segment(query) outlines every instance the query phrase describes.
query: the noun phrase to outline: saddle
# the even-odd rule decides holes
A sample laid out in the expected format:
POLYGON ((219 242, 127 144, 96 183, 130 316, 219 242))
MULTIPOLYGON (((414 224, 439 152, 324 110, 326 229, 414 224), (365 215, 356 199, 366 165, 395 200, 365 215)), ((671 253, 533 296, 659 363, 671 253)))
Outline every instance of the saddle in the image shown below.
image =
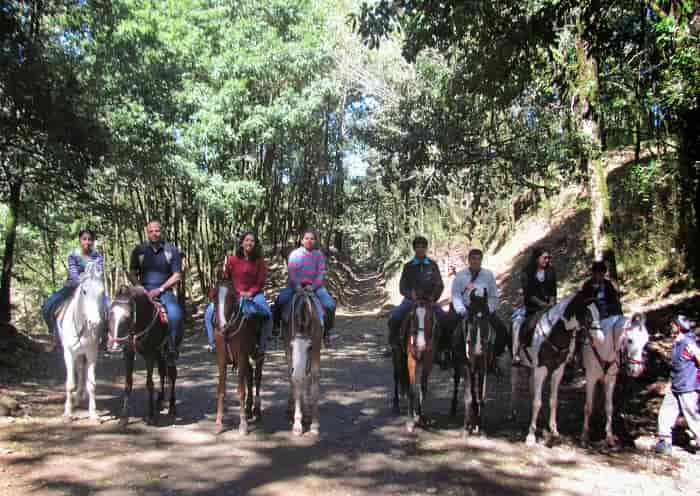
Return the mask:
POLYGON ((547 309, 543 309, 527 317, 523 323, 520 331, 519 338, 521 348, 529 348, 532 344, 532 342, 537 325, 540 319, 547 311, 547 309))
MULTIPOLYGON (((167 312, 165 306, 159 301, 152 298, 148 296, 149 299, 154 306, 159 315, 159 319, 162 324, 167 325, 169 321, 168 320, 167 312)), ((147 291, 145 295, 148 295, 147 291)))

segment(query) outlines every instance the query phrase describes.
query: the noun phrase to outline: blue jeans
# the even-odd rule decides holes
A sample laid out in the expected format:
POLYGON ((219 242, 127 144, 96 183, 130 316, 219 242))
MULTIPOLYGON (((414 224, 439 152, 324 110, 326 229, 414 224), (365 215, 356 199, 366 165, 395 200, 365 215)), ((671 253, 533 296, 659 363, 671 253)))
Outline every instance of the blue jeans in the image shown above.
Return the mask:
POLYGON ((214 336, 214 327, 215 307, 214 303, 209 303, 206 308, 204 316, 204 324, 207 334, 208 344, 214 349, 216 348, 216 344, 214 336))
POLYGON ((66 300, 71 297, 75 289, 75 288, 64 286, 49 296, 43 305, 41 311, 42 311, 42 315, 48 327, 49 333, 57 335, 57 323, 54 314, 57 307, 66 300))
POLYGON ((171 291, 166 291, 160 295, 159 300, 164 306, 167 314, 170 334, 169 347, 169 351, 175 351, 183 335, 183 312, 177 301, 175 294, 171 291))
MULTIPOLYGON (((335 301, 324 287, 319 287, 314 292, 318 299, 317 309, 321 318, 321 323, 324 324, 324 310, 327 312, 334 312, 336 308, 336 303, 335 301), (318 305, 320 302, 320 308, 318 305)), ((284 309, 291 300, 295 290, 290 287, 285 287, 280 292, 275 303, 284 309)))
MULTIPOLYGON (((249 300, 250 304, 245 304, 243 309, 244 313, 247 317, 257 317, 261 319, 261 330, 258 345, 259 350, 263 353, 266 351, 267 342, 272 333, 273 322, 272 321, 272 313, 263 293, 259 293, 249 300)), ((215 307, 214 303, 210 303, 207 307, 204 317, 204 321, 209 343, 212 347, 216 347, 214 336, 214 325, 215 307)))

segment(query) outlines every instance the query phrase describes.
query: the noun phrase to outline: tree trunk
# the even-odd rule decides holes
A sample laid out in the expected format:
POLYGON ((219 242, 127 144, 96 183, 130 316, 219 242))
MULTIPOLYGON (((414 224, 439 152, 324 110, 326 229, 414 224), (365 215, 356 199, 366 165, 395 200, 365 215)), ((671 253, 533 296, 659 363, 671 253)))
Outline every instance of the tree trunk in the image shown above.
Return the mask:
POLYGON ((681 191, 679 208, 680 213, 679 238, 680 247, 685 259, 686 266, 693 277, 696 288, 700 288, 700 183, 700 106, 692 110, 687 110, 681 115, 680 130, 679 165, 680 187, 681 191))
POLYGON ((580 25, 576 43, 578 74, 576 83, 577 93, 577 99, 574 108, 575 117, 583 142, 582 147, 588 181, 591 209, 591 230, 594 259, 606 261, 611 279, 617 279, 616 264, 612 239, 609 231, 610 221, 610 215, 609 196, 607 188, 607 172, 605 163, 602 157, 602 149, 600 120, 597 111, 599 100, 599 90, 598 63, 590 48, 590 44, 584 38, 583 29, 580 25))
MULTIPOLYGON (((15 243, 19 214, 21 195, 22 181, 18 179, 10 184, 9 199, 9 209, 5 229, 5 246, 3 258, 3 264, 2 277, 0 283, 0 323, 11 323, 11 285, 15 243)), ((6 333, 9 330, 8 326, 0 326, 0 334, 6 333)))

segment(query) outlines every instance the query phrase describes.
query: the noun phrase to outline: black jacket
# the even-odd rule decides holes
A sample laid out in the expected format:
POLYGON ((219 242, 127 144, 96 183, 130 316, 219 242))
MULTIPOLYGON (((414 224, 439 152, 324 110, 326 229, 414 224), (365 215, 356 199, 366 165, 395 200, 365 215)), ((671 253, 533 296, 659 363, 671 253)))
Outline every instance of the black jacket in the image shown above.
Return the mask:
POLYGON ((442 293, 444 286, 439 269, 436 263, 427 257, 423 261, 419 262, 416 258, 404 265, 400 281, 400 291, 403 296, 407 298, 411 298, 411 291, 415 290, 417 298, 425 298, 435 302, 439 298, 442 293))
POLYGON ((582 290, 593 296, 599 311, 601 319, 613 315, 622 315, 622 309, 618 293, 613 284, 607 279, 603 279, 602 294, 600 289, 595 287, 592 279, 590 279, 584 283, 582 290))
POLYGON ((547 307, 539 304, 532 298, 534 297, 546 303, 553 296, 556 301, 557 293, 557 280, 555 271, 552 267, 548 267, 545 271, 544 281, 540 282, 534 273, 529 273, 525 270, 521 275, 521 283, 524 293, 524 302, 526 309, 526 313, 530 315, 547 307))

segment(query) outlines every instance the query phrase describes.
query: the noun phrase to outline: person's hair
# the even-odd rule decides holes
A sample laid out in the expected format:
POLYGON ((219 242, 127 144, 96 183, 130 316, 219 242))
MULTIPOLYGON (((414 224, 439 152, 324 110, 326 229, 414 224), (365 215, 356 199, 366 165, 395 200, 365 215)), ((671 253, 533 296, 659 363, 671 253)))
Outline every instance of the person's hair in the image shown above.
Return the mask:
POLYGON ((481 249, 473 248, 468 253, 468 258, 470 258, 474 255, 477 255, 483 258, 483 252, 481 249))
POLYGON ((413 239, 412 244, 414 251, 417 246, 418 245, 422 245, 426 247, 427 249, 428 243, 428 239, 423 236, 417 236, 413 239))
POLYGON ((256 234, 252 231, 245 231, 239 238, 238 245, 237 243, 235 254, 237 258, 244 258, 245 256, 243 248, 243 242, 248 235, 252 235, 254 239, 255 245, 250 257, 250 260, 256 260, 262 256, 262 248, 260 244, 259 240, 256 234))
POLYGON ((152 224, 157 224, 162 227, 161 221, 158 219, 153 219, 151 220, 150 220, 146 223, 146 227, 152 224))
POLYGON ((538 268, 538 260, 542 254, 546 253, 550 253, 550 250, 545 246, 539 246, 534 248, 532 253, 528 264, 526 268, 526 273, 531 276, 537 272, 538 268))
POLYGON ((604 275, 607 271, 607 266, 605 262, 603 261, 597 261, 592 264, 591 269, 592 272, 603 273, 604 275))
POLYGON ((79 239, 85 234, 89 234, 90 236, 93 241, 96 239, 96 236, 94 231, 88 228, 84 228, 79 231, 78 237, 79 239))

